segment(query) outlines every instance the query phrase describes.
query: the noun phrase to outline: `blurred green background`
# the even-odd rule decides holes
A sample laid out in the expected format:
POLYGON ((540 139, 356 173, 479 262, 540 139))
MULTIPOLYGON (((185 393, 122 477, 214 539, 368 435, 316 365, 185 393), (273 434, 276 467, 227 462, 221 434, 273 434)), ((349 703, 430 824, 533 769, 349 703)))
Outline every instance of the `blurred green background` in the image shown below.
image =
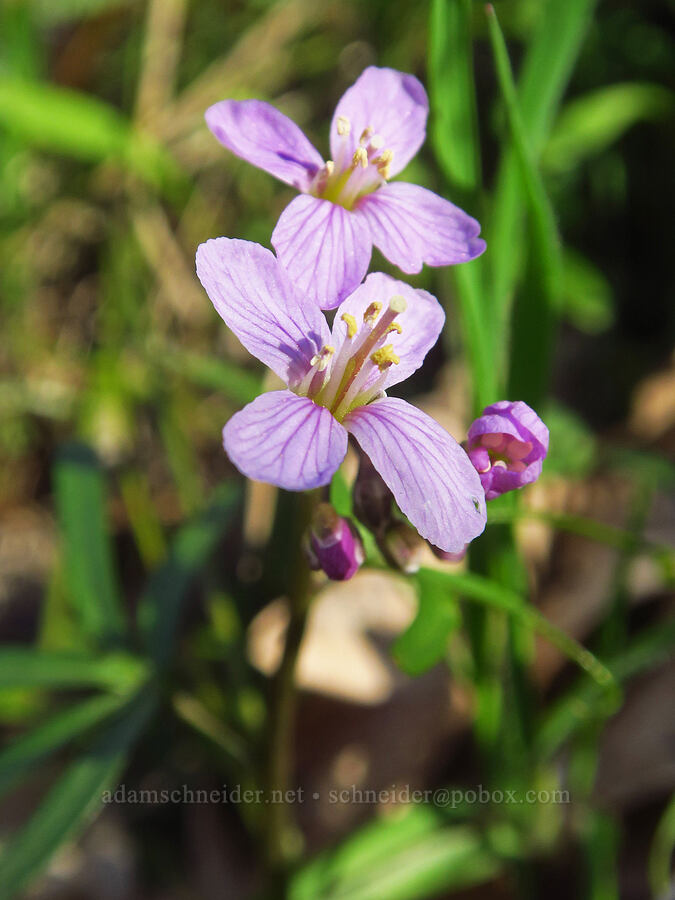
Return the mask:
MULTIPOLYGON (((0 897, 185 898, 269 896, 387 900, 426 897, 658 899, 672 896, 671 853, 675 841, 672 622, 675 403, 672 229, 674 137, 673 2, 501 0, 495 4, 516 81, 513 85, 499 30, 480 4, 462 0, 283 0, 3 0, 0 10, 0 665, 0 897), (295 498, 244 484, 221 451, 220 430, 228 417, 263 388, 263 373, 219 320, 194 275, 194 249, 212 235, 236 236, 265 243, 293 191, 224 151, 204 126, 205 107, 225 97, 268 99, 299 123, 325 154, 329 119, 342 93, 370 63, 415 73, 426 85, 432 100, 427 142, 404 176, 442 193, 480 219, 489 249, 479 262, 451 271, 426 270, 411 280, 437 294, 449 316, 442 344, 404 388, 461 440, 475 410, 502 396, 529 401, 551 427, 551 450, 540 485, 490 509, 491 528, 475 545, 468 570, 431 564, 406 582, 374 570, 337 589, 318 584, 317 613, 306 635, 308 664, 300 666, 295 760, 289 782, 325 798, 292 810, 299 827, 254 804, 116 804, 100 812, 103 790, 264 785, 277 701, 269 679, 286 619, 274 601, 288 591, 298 534, 295 498), (383 790, 394 783, 422 788, 569 791, 570 802, 332 805, 326 791, 348 785, 383 790), (287 839, 281 869, 271 844, 287 839), (608 687, 599 658, 617 680, 608 687)), ((333 499, 349 511, 342 478, 333 499)), ((376 253, 371 269, 391 270, 376 253)))

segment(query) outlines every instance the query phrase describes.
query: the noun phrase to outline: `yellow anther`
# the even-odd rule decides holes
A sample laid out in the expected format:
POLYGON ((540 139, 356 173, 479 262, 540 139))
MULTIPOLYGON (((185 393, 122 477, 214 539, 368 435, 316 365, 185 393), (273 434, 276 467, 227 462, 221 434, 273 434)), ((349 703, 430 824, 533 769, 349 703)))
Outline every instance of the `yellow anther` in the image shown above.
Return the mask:
POLYGON ((326 160, 324 167, 325 172, 329 177, 333 174, 335 166, 334 162, 331 160, 326 160))
POLYGON ((388 327, 386 333, 390 333, 395 332, 401 334, 403 329, 399 322, 392 322, 388 327))
POLYGON ((379 301, 373 301, 368 307, 364 313, 363 319, 365 323, 374 324, 382 309, 382 303, 379 301))
POLYGON ((389 149, 384 149, 380 154, 375 161, 378 168, 389 165, 392 161, 394 156, 393 150, 389 149))
POLYGON ((349 136, 351 129, 351 124, 348 118, 340 115, 337 119, 337 127, 338 135, 343 136, 349 136))
POLYGON ((359 165, 365 169, 368 165, 368 156, 367 152, 364 147, 360 146, 355 150, 352 161, 352 166, 356 167, 359 165))
POLYGON ((317 371, 322 372, 326 369, 332 356, 335 352, 335 348, 326 344, 319 353, 314 355, 311 360, 311 365, 317 367, 317 371))
POLYGON ((369 145, 373 150, 377 150, 381 149, 384 143, 384 139, 380 134, 375 134, 370 138, 369 145))
POLYGON ((407 308, 407 302, 402 295, 394 295, 389 302, 389 309, 397 314, 403 313, 407 308))
POLYGON ((374 131, 373 127, 369 125, 365 128, 361 134, 360 139, 360 144, 365 146, 367 143, 369 138, 373 135, 374 131))
POLYGON ((393 364, 396 365, 400 363, 400 359, 394 351, 392 344, 388 344, 373 352, 370 358, 375 365, 377 365, 380 370, 383 371, 393 364))
POLYGON ((354 316, 348 313, 343 313, 341 316, 341 320, 346 323, 347 329, 347 335, 349 339, 353 338, 356 334, 358 330, 357 322, 354 316))

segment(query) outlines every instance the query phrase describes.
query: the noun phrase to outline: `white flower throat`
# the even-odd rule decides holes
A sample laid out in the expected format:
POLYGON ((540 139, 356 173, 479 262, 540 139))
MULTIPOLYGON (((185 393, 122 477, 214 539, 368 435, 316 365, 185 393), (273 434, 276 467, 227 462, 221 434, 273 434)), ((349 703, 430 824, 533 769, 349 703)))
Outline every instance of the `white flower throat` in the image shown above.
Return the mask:
POLYGON ((335 160, 328 160, 315 176, 310 192, 319 198, 328 200, 351 210, 359 198, 374 191, 388 180, 394 151, 383 148, 384 140, 371 126, 366 127, 360 136, 358 148, 351 154, 348 138, 351 132, 351 124, 348 118, 340 116, 337 120, 337 131, 340 138, 340 144, 335 160))
POLYGON ((346 325, 346 334, 338 353, 332 345, 326 345, 311 359, 311 368, 293 390, 301 396, 307 396, 318 405, 327 407, 340 422, 354 408, 367 404, 383 391, 389 367, 400 362, 392 343, 386 343, 389 334, 402 332, 401 325, 394 319, 407 308, 406 300, 399 294, 390 299, 387 309, 382 310, 382 303, 376 301, 370 304, 363 315, 363 321, 359 324, 352 314, 343 312, 341 319, 346 325))

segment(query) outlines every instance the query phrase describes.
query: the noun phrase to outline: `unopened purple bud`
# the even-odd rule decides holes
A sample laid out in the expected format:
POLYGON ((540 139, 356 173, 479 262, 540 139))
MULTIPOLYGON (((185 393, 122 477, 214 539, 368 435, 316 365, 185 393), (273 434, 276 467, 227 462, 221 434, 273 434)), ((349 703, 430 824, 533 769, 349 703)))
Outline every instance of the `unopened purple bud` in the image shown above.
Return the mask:
POLYGON ((357 477, 353 489, 353 508, 355 517, 367 528, 374 533, 382 532, 390 523, 392 518, 392 493, 367 457, 362 454, 357 477))
POLYGON ((402 521, 392 523, 381 535, 376 536, 378 546, 388 563, 394 567, 408 574, 412 574, 418 571, 423 561, 426 543, 414 528, 402 521))
POLYGON ((365 559, 363 544, 354 526, 346 519, 338 515, 335 509, 328 503, 322 503, 317 506, 308 530, 305 545, 305 549, 310 566, 314 569, 321 569, 330 579, 339 581, 351 579, 365 559))
POLYGON ((508 491, 516 489, 535 481, 542 471, 542 463, 548 451, 549 433, 546 426, 532 409, 522 401, 501 401, 485 408, 482 415, 471 424, 468 434, 468 455, 480 476, 487 500, 493 499, 508 491))

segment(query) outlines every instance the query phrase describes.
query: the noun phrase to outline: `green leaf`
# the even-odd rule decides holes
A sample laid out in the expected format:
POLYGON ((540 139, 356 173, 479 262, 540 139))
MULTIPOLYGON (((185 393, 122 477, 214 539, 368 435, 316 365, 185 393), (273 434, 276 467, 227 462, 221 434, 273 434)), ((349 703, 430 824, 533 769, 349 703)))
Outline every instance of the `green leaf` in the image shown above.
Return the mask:
POLYGON ((145 640, 156 663, 162 666, 167 664, 171 655, 179 622, 182 602, 188 590, 206 564, 233 518, 240 498, 239 486, 225 484, 204 513, 180 529, 173 540, 167 561, 154 573, 139 603, 138 621, 145 640))
POLYGON ((147 664, 137 657, 120 653, 98 656, 88 656, 83 654, 41 651, 31 647, 9 646, 0 646, 0 689, 22 687, 38 687, 54 689, 69 688, 102 687, 118 693, 128 692, 138 686, 148 676, 147 664))
POLYGON ((34 764, 98 724, 120 708, 125 699, 116 696, 106 695, 99 695, 60 711, 46 721, 16 739, 0 753, 0 796, 30 771, 34 764))
POLYGON ((468 826, 444 827, 438 812, 428 807, 418 806, 409 809, 401 816, 392 816, 364 828, 335 850, 319 856, 298 873, 290 885, 289 900, 339 900, 413 900, 417 898, 434 897, 443 892, 486 882, 498 873, 501 863, 478 831, 468 826))
POLYGON ((566 248, 563 251, 563 281, 562 285, 565 317, 579 330, 589 334, 596 334, 606 330, 613 324, 614 316, 612 289, 608 281, 601 271, 581 255, 566 248))
POLYGON ((471 27, 471 0, 432 0, 429 21, 429 58, 428 69, 431 110, 431 133, 435 154, 450 184, 463 190, 473 192, 479 187, 481 179, 480 147, 478 142, 471 27))
POLYGON ((434 578, 429 579, 427 571, 423 570, 416 576, 419 604, 417 615, 406 631, 397 638, 392 651, 400 667, 409 674, 415 676, 421 674, 443 659, 447 652, 449 636, 458 628, 461 622, 461 615, 455 595, 449 591, 434 578))
POLYGON ((353 514, 352 505, 352 494, 346 479, 342 471, 338 469, 331 482, 330 489, 330 501, 338 513, 342 516, 350 518, 353 514))
POLYGON ((574 168, 583 160, 604 150, 640 121, 659 119, 672 113, 675 103, 672 92, 658 85, 638 83, 620 83, 604 87, 569 102, 562 110, 543 152, 541 165, 552 171, 566 171, 574 168))
POLYGON ((436 580, 440 590, 453 591, 461 597, 507 613, 520 623, 544 637, 588 674, 598 684, 604 689, 614 693, 616 688, 613 676, 604 664, 572 638, 555 626, 533 607, 526 604, 518 594, 489 579, 473 573, 449 573, 428 569, 419 570, 431 581, 436 580))
POLYGON ((148 693, 134 699, 112 725, 105 730, 89 750, 69 767, 50 791, 27 824, 6 842, 0 860, 0 898, 7 900, 17 895, 46 865, 57 848, 82 828, 100 805, 103 791, 113 787, 123 768, 128 749, 143 727, 155 707, 155 699, 148 693))
POLYGON ((65 577, 70 596, 79 616, 83 629, 88 636, 103 643, 113 643, 121 638, 124 628, 119 589, 113 562, 111 545, 106 524, 104 479, 96 455, 85 445, 71 445, 60 452, 55 468, 54 477, 57 512, 63 536, 65 561, 65 577))
POLYGON ((0 127, 35 148, 63 155, 87 162, 117 161, 155 187, 179 183, 183 176, 165 149, 151 138, 135 130, 130 122, 113 107, 93 96, 42 82, 2 78, 0 82, 0 127))
POLYGON ((649 884, 654 898, 667 898, 672 885, 671 862, 675 848, 675 794, 670 800, 657 826, 651 846, 648 861, 649 884))

